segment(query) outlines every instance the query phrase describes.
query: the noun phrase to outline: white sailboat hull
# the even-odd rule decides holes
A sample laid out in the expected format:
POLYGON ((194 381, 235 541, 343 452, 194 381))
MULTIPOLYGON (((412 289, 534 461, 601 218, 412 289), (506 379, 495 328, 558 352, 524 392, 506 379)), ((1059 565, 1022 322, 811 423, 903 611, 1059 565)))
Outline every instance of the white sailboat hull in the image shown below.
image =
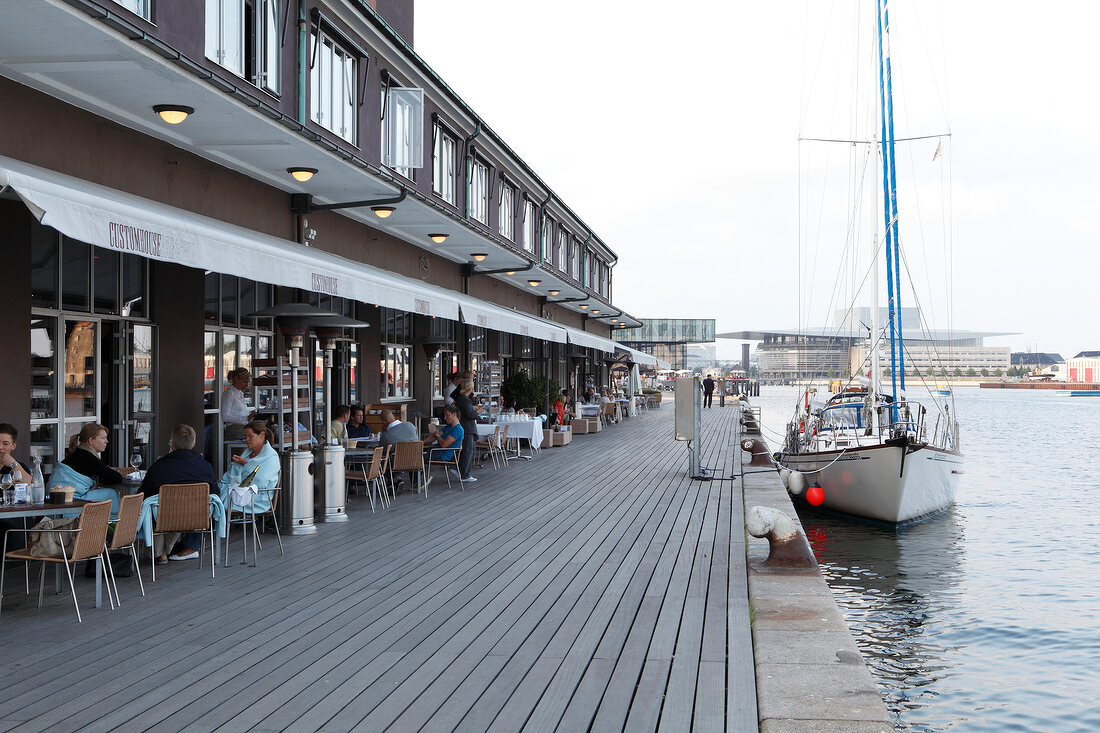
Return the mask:
POLYGON ((782 462, 787 468, 805 473, 808 484, 817 481, 824 491, 823 508, 849 515, 894 525, 909 523, 944 510, 954 501, 963 465, 962 455, 953 451, 926 447, 904 453, 901 446, 881 444, 832 451, 783 455, 782 462))

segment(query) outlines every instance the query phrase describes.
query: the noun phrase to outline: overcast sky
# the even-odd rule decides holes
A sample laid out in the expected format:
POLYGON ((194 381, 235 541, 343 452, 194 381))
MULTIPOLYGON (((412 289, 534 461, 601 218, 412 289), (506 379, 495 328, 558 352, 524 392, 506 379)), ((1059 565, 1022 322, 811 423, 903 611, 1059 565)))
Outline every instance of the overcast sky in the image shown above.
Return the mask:
MULTIPOLYGON (((829 324, 837 296, 832 293, 843 253, 846 180, 825 166, 848 160, 851 146, 800 143, 799 137, 851 136, 851 50, 868 39, 851 31, 856 12, 874 13, 870 0, 670 3, 598 0, 531 3, 508 0, 416 0, 415 46, 420 54, 621 258, 614 272, 614 303, 637 317, 714 317, 719 332, 829 324), (836 202, 824 193, 827 183, 841 190, 836 202)), ((902 145, 898 149, 901 238, 936 326, 946 327, 944 232, 949 232, 955 329, 1017 332, 1021 335, 986 340, 989 344, 1072 354, 1100 346, 1094 323, 1100 260, 1095 212, 1099 201, 1095 32, 1100 23, 1100 2, 1042 4, 985 0, 895 0, 892 6, 897 136, 952 133, 933 162, 937 140, 902 145), (950 202, 954 216, 943 217, 940 201, 950 202)), ((719 356, 740 357, 738 345, 719 342, 719 356)), ((848 281, 857 280, 866 262, 849 267, 848 281)))

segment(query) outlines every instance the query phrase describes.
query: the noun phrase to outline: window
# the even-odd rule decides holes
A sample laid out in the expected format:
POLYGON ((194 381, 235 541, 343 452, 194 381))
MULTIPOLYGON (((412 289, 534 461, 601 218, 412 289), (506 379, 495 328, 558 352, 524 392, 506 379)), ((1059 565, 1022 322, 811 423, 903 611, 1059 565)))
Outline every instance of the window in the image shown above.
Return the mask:
POLYGON ((523 245, 526 250, 533 253, 535 250, 535 244, 537 240, 537 218, 535 214, 535 207, 533 202, 529 200, 524 200, 523 225, 523 230, 524 236, 523 245))
POLYGON ((382 89, 381 162, 399 174, 411 179, 413 169, 423 167, 423 90, 414 88, 406 88, 384 83, 382 89))
POLYGON ((383 308, 382 313, 379 396, 381 400, 398 400, 411 398, 413 393, 411 384, 412 370, 411 344, 412 340, 412 314, 388 308, 383 308))
POLYGON ((469 185, 469 205, 472 218, 484 224, 488 224, 489 193, 489 168, 482 162, 475 159, 472 161, 469 185))
POLYGON ((150 9, 151 0, 116 0, 117 4, 129 10, 135 14, 147 20, 151 20, 151 7, 150 9))
POLYGON ((514 241, 514 211, 515 195, 516 189, 505 183, 501 185, 501 193, 498 208, 498 230, 501 236, 511 241, 514 241))
MULTIPOLYGON (((281 47, 279 33, 279 0, 206 0, 206 56, 220 65, 256 85, 277 93, 279 89, 279 53, 281 47)), ((148 0, 129 1, 121 3, 132 10, 135 6, 144 5, 148 11, 148 0)))
POLYGON ((553 242, 552 238, 553 226, 553 220, 546 216, 542 216, 542 220, 540 250, 540 261, 544 262, 548 260, 552 260, 552 250, 553 242))
POLYGON ((433 191, 449 204, 456 205, 456 167, 457 139, 447 132, 437 123, 434 127, 433 168, 433 191))
POLYGON ((311 85, 311 120, 342 138, 354 144, 356 140, 357 78, 357 60, 322 30, 316 28, 312 34, 311 85))
POLYGON ((590 288, 592 287, 593 280, 592 271, 593 259, 590 252, 586 252, 584 262, 584 278, 583 278, 585 287, 590 288))
POLYGON ((572 243, 569 259, 569 274, 574 278, 578 280, 580 279, 580 245, 575 239, 572 243))
POLYGON ((563 228, 559 228, 557 252, 556 251, 557 258, 556 265, 559 271, 566 272, 566 258, 569 245, 569 234, 563 228))

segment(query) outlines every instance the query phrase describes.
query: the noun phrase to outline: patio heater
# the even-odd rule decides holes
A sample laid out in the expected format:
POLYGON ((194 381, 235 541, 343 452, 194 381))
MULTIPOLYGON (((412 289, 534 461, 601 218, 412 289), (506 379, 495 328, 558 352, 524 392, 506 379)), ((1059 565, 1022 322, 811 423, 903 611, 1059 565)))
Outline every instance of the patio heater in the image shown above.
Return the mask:
MULTIPOLYGON (((318 513, 321 522, 347 522, 345 502, 346 497, 345 476, 345 456, 346 446, 336 439, 325 439, 315 450, 316 458, 314 476, 315 494, 322 500, 318 513)), ((343 328, 362 328, 366 323, 341 316, 319 318, 319 324, 314 326, 314 332, 321 341, 324 357, 323 391, 324 411, 323 429, 327 438, 332 416, 332 371, 337 340, 345 340, 343 328)))

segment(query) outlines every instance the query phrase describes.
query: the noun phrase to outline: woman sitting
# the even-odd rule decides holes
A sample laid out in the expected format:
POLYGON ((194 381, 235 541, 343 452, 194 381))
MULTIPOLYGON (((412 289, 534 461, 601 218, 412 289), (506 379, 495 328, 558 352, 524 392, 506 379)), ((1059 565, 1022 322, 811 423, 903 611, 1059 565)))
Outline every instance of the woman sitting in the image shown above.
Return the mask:
MULTIPOLYGON (((218 486, 221 499, 227 511, 253 511, 253 496, 249 493, 246 498, 238 495, 239 502, 234 501, 232 489, 250 477, 248 484, 263 489, 275 488, 278 483, 281 465, 279 455, 273 448, 274 440, 273 433, 263 421, 255 420, 244 425, 243 432, 246 449, 243 453, 232 457, 232 464, 220 480, 218 486)), ((202 545, 202 533, 186 533, 180 540, 175 553, 170 556, 170 561, 198 559, 202 545)), ((259 492, 254 495, 255 513, 263 513, 271 508, 271 493, 259 492)))
POLYGON ((109 466, 101 459, 101 454, 108 446, 108 429, 103 425, 92 423, 83 426, 77 435, 72 438, 65 459, 55 467, 49 481, 48 490, 62 486, 71 486, 75 489, 73 498, 88 501, 97 501, 108 500, 112 501, 112 511, 117 513, 120 497, 118 490, 107 488, 97 488, 97 483, 110 484, 120 484, 123 480, 123 475, 109 466))

